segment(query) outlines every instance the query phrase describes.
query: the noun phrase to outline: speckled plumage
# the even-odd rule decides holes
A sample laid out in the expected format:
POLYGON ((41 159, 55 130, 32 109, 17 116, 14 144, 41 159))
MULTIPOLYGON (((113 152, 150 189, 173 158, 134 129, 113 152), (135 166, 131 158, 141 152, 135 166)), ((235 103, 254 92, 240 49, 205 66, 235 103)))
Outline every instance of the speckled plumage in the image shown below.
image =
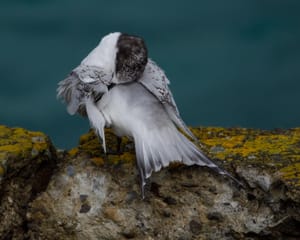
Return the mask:
POLYGON ((118 50, 116 54, 116 63, 115 73, 119 83, 129 82, 138 80, 142 75, 148 60, 148 52, 145 44, 142 38, 135 36, 131 36, 127 34, 121 34, 117 42, 117 48, 118 50))
POLYGON ((108 86, 111 84, 112 74, 113 73, 105 71, 99 67, 83 65, 79 65, 78 67, 73 70, 65 80, 59 82, 59 86, 57 90, 59 98, 63 99, 67 105, 68 112, 72 115, 78 113, 81 115, 86 116, 85 104, 85 100, 87 96, 91 95, 95 101, 99 100, 104 93, 108 91, 108 86))
POLYGON ((177 127, 181 129, 187 134, 195 140, 196 139, 181 118, 177 107, 171 91, 168 86, 170 82, 164 72, 153 60, 149 59, 144 72, 140 79, 138 81, 160 101, 164 107, 172 121, 176 124, 177 127))

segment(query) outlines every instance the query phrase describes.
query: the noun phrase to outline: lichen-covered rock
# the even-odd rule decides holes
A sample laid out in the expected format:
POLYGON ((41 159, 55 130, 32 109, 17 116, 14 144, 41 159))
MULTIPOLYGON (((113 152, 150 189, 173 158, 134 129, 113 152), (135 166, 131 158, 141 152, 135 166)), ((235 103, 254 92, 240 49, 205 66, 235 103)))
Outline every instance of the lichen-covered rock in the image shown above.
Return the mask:
POLYGON ((192 130, 201 141, 203 151, 238 178, 245 184, 246 189, 239 189, 230 180, 216 175, 207 169, 195 166, 190 167, 175 165, 154 174, 149 182, 145 200, 141 200, 133 146, 131 141, 124 138, 121 147, 122 151, 118 153, 116 137, 110 131, 106 132, 110 154, 104 156, 100 143, 92 132, 81 137, 79 146, 69 151, 64 158, 64 162, 53 177, 46 191, 41 194, 31 203, 27 216, 30 236, 34 239, 193 239, 259 239, 263 237, 271 239, 296 239, 300 237, 300 206, 299 191, 300 129, 268 131, 262 131, 249 129, 196 128, 192 130))
POLYGON ((25 217, 28 204, 39 192, 45 190, 55 165, 56 155, 55 150, 49 139, 45 134, 38 132, 33 132, 20 128, 9 128, 4 126, 0 126, 0 239, 23 239, 27 230, 25 217))
POLYGON ((272 186, 278 182, 283 182, 293 200, 300 203, 300 194, 299 190, 300 186, 300 128, 290 129, 286 130, 280 129, 270 131, 239 128, 226 129, 222 128, 196 128, 191 130, 202 140, 206 150, 213 159, 221 159, 225 165, 232 165, 238 175, 246 180, 250 187, 258 187, 265 191, 269 191, 272 186), (220 149, 217 151, 213 150, 220 149))
MULTIPOLYGON (((215 161, 244 183, 246 189, 240 189, 229 179, 217 175, 208 169, 195 166, 188 167, 175 164, 151 176, 146 193, 146 200, 141 199, 133 142, 124 137, 119 151, 117 139, 110 130, 106 131, 108 154, 104 154, 97 137, 91 132, 81 136, 79 146, 67 152, 59 152, 60 161, 46 188, 40 190, 25 203, 25 209, 20 217, 23 222, 25 236, 30 239, 187 239, 300 239, 300 129, 265 131, 237 128, 228 129, 220 128, 192 128, 193 133, 201 140, 201 148, 215 161)), ((3 164, 3 175, 9 174, 7 165, 3 164)), ((35 166, 35 157, 27 164, 35 166)), ((0 209, 5 213, 15 208, 0 209)), ((12 162, 20 162, 18 158, 12 158, 12 162)), ((16 201, 12 197, 5 202, 16 201)), ((24 188, 31 185, 27 181, 24 188)), ((22 154, 13 156, 27 156, 22 154)))

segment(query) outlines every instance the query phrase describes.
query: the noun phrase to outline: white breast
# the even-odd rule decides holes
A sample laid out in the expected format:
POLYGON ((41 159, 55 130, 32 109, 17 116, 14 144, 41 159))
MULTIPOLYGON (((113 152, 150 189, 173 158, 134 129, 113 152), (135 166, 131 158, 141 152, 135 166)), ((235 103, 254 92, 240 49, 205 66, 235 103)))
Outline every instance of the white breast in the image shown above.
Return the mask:
POLYGON ((114 129, 116 134, 120 136, 134 136, 134 134, 141 134, 150 130, 170 123, 170 121, 163 107, 155 97, 150 93, 143 86, 138 83, 132 83, 128 84, 124 84, 115 86, 107 93, 103 95, 102 99, 98 102, 97 106, 102 112, 107 123, 114 129))

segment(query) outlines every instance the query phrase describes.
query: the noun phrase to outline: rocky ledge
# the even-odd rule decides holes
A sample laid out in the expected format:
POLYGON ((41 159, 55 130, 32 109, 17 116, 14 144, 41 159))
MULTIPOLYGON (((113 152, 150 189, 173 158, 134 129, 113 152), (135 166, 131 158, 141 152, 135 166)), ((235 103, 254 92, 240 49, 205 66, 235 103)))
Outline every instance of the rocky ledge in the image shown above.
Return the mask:
POLYGON ((149 181, 145 199, 141 200, 133 144, 129 139, 124 138, 119 152, 117 148, 117 139, 108 129, 106 133, 109 153, 105 156, 97 139, 91 131, 81 137, 78 147, 67 151, 59 151, 54 148, 49 138, 42 133, 29 131, 19 128, 10 128, 0 125, 0 239, 157 239, 300 239, 300 129, 265 131, 240 128, 192 128, 193 133, 201 140, 200 147, 208 156, 243 182, 246 188, 240 189, 228 179, 217 175, 208 169, 195 166, 189 167, 175 164, 153 175, 149 181))

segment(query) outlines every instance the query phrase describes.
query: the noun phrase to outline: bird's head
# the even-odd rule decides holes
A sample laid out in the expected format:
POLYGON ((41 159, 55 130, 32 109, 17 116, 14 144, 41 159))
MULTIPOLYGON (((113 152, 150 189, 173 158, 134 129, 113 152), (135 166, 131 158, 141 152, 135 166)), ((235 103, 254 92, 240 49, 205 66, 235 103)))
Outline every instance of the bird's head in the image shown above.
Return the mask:
POLYGON ((112 82, 117 84, 129 82, 138 80, 143 73, 148 59, 147 48, 145 43, 143 39, 139 37, 122 33, 117 32, 115 33, 111 33, 102 38, 102 39, 97 47, 89 53, 89 54, 82 62, 82 64, 92 66, 100 67, 105 70, 112 73, 113 78, 112 82))

